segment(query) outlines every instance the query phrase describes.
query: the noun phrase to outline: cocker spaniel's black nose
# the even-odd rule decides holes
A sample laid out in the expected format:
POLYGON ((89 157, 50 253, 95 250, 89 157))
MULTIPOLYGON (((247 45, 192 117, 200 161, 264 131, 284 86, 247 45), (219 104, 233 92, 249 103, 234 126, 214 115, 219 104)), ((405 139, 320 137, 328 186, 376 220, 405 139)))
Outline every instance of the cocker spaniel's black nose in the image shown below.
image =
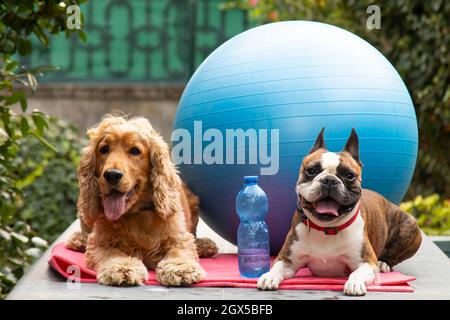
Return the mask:
POLYGON ((109 169, 111 170, 106 170, 103 175, 107 182, 111 184, 116 184, 120 181, 123 176, 123 174, 120 170, 114 169, 109 169))

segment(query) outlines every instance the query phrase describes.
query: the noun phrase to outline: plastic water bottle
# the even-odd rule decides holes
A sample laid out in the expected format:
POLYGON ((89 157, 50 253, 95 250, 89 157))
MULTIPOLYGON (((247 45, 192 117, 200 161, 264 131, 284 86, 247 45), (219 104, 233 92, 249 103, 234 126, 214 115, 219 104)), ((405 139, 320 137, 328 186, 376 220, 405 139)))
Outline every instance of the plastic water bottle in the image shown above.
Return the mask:
POLYGON ((250 278, 256 278, 269 271, 270 267, 270 257, 269 234, 268 227, 264 219, 268 211, 268 199, 266 194, 257 184, 258 180, 258 176, 244 176, 245 183, 236 198, 236 211, 240 218, 240 223, 237 236, 238 246, 238 252, 239 270, 242 276, 250 278))

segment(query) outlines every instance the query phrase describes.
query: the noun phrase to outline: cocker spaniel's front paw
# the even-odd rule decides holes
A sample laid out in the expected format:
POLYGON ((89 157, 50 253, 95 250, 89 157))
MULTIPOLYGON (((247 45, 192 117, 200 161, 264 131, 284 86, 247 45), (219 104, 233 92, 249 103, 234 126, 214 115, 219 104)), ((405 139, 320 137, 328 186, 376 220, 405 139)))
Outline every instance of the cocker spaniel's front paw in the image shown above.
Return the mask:
POLYGON ((218 248, 215 242, 212 240, 208 238, 196 238, 195 241, 197 253, 198 254, 200 258, 207 258, 215 256, 218 252, 218 248))
POLYGON ((162 284, 168 286, 187 286, 200 281, 205 278, 205 273, 201 266, 197 262, 191 263, 180 263, 162 262, 157 266, 156 271, 157 280, 162 284))
POLYGON ((87 235, 84 233, 80 231, 75 231, 69 238, 65 243, 65 247, 72 250, 80 252, 85 252, 86 248, 87 239, 87 235))
POLYGON ((143 285, 146 280, 148 280, 148 271, 143 262, 136 258, 129 257, 125 258, 115 258, 111 259, 101 267, 97 273, 97 279, 98 283, 103 285, 122 286, 128 286, 143 285))

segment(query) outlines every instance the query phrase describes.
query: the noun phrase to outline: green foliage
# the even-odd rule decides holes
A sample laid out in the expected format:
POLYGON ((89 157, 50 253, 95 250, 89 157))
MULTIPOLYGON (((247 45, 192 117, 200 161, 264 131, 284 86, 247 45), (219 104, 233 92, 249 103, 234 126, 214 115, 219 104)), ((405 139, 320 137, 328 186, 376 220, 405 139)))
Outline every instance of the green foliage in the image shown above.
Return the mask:
MULTIPOLYGON (((17 53, 20 55, 29 55, 32 51, 32 45, 31 36, 34 35, 42 45, 49 46, 49 34, 56 34, 64 32, 68 38, 73 31, 67 29, 66 22, 67 16, 66 12, 67 6, 74 5, 78 5, 86 1, 66 0, 48 0, 44 1, 34 0, 5 0, 0 2, 0 54, 5 55, 11 55, 17 53)), ((75 30, 81 39, 87 38, 82 30, 75 30)))
POLYGON ((0 224, 0 247, 1 251, 0 260, 0 299, 3 299, 23 274, 26 266, 30 264, 35 259, 41 255, 43 249, 47 249, 47 241, 37 236, 35 232, 31 231, 31 227, 22 221, 18 220, 17 221, 9 224, 0 224))
POLYGON ((233 0, 226 3, 223 8, 240 8, 248 11, 249 18, 258 23, 263 23, 282 20, 315 20, 340 26, 362 37, 379 49, 393 64, 401 75, 411 93, 416 109, 420 132, 418 162, 412 184, 408 193, 409 199, 415 195, 438 193, 450 198, 450 163, 448 153, 450 146, 450 30, 449 22, 450 10, 450 1, 438 0, 423 1, 419 0, 405 0, 374 2, 370 0, 302 0, 233 0), (367 7, 374 4, 379 5, 381 12, 381 29, 370 30, 366 26, 366 22, 371 13, 367 13, 367 7))
POLYGON ((32 241, 32 237, 36 235, 27 224, 20 220, 17 214, 18 200, 22 195, 21 190, 17 184, 20 179, 23 168, 17 163, 16 159, 20 150, 20 145, 23 140, 35 138, 40 141, 48 148, 53 149, 43 136, 43 131, 47 124, 46 116, 38 111, 33 111, 31 115, 18 115, 11 110, 12 105, 19 103, 23 111, 27 108, 25 95, 24 91, 14 89, 9 76, 15 76, 14 71, 10 66, 13 62, 3 55, 3 60, 0 60, 0 166, 0 299, 12 288, 17 279, 23 274, 24 269, 33 258, 39 255, 38 249, 32 241), (34 255, 28 255, 27 252, 34 252, 34 255))
POLYGON ((415 216, 420 226, 424 232, 430 235, 450 235, 450 200, 443 200, 438 194, 434 194, 427 197, 418 196, 413 200, 402 203, 400 207, 404 210, 415 216))
MULTIPOLYGON (((24 86, 28 86, 34 91, 37 87, 37 77, 46 71, 56 69, 49 66, 41 66, 27 69, 19 65, 19 56, 31 54, 32 50, 32 36, 36 37, 45 46, 49 45, 49 33, 55 34, 64 31, 68 37, 71 31, 66 29, 66 11, 59 0, 44 1, 32 0, 6 0, 0 2, 0 298, 4 297, 11 289, 33 258, 39 256, 41 248, 45 248, 47 244, 20 218, 18 209, 23 202, 22 183, 25 172, 34 168, 25 168, 22 162, 18 161, 22 145, 26 140, 29 144, 38 142, 37 147, 46 148, 48 152, 58 153, 52 144, 48 142, 45 136, 45 131, 48 127, 48 120, 46 115, 36 110, 29 114, 25 114, 28 107, 24 86), (15 105, 20 105, 21 114, 14 113, 11 108, 15 105)), ((81 1, 64 0, 65 5, 77 4, 81 1)), ((83 37, 84 33, 78 32, 79 36, 83 37)))
POLYGON ((49 242, 53 242, 76 217, 76 203, 78 192, 76 170, 79 160, 80 151, 84 143, 77 130, 73 125, 65 121, 51 118, 46 133, 46 139, 59 151, 56 153, 29 140, 24 141, 21 145, 21 149, 16 160, 24 168, 22 177, 17 183, 21 190, 23 195, 19 204, 19 213, 22 219, 31 225, 32 229, 49 242))

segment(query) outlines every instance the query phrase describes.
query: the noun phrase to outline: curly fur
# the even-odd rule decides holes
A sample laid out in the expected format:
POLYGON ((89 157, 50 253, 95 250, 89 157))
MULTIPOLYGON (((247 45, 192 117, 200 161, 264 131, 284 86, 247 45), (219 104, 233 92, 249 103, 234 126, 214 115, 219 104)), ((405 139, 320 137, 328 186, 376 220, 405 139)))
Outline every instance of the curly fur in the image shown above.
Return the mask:
POLYGON ((207 257, 217 254, 217 248, 214 242, 209 239, 195 239, 195 232, 199 217, 199 199, 183 184, 173 163, 170 158, 170 150, 160 134, 155 131, 148 120, 144 118, 128 118, 108 115, 97 125, 87 131, 90 142, 83 152, 78 170, 80 194, 78 201, 78 213, 81 223, 81 232, 75 232, 65 245, 73 250, 86 251, 86 261, 88 266, 96 270, 98 283, 109 285, 134 285, 143 284, 147 278, 146 268, 155 268, 160 282, 165 285, 188 285, 201 280, 204 276, 204 272, 198 263, 198 256, 207 257), (103 177, 103 171, 118 167, 124 174, 119 186, 114 186, 124 193, 129 190, 133 191, 127 203, 125 213, 116 220, 108 219, 104 212, 102 201, 113 188, 103 177), (105 155, 98 150, 102 144, 115 145, 114 150, 105 155), (143 150, 141 155, 134 157, 127 152, 134 145, 143 150), (154 205, 149 208, 149 203, 154 205))

